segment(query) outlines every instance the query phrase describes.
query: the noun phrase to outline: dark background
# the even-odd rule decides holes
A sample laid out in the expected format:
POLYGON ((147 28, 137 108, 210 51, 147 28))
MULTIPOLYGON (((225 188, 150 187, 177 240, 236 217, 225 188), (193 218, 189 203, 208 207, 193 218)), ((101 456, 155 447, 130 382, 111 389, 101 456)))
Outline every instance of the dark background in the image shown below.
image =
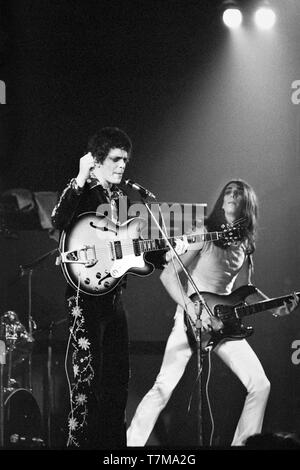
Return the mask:
MULTIPOLYGON (((0 107, 0 192, 20 188, 36 191, 60 191, 70 177, 77 176, 79 158, 84 154, 88 136, 103 126, 115 125, 125 130, 133 140, 134 152, 125 175, 150 189, 163 201, 207 203, 209 210, 223 185, 231 178, 239 177, 248 181, 256 190, 260 203, 260 221, 258 245, 255 255, 255 284, 272 298, 299 289, 299 163, 300 105, 291 103, 292 82, 300 78, 299 26, 300 8, 298 0, 272 1, 278 16, 274 31, 258 32, 251 23, 252 1, 241 2, 247 15, 241 31, 229 32, 220 21, 220 1, 208 0, 73 1, 61 0, 11 0, 0 4, 0 79, 6 82, 7 104, 0 107)), ((299 365, 292 362, 293 342, 300 339, 299 309, 290 317, 276 320, 266 312, 246 320, 256 331, 249 341, 260 358, 273 386, 266 414, 264 430, 300 430, 299 365)), ((132 345, 132 372, 128 414, 129 421, 139 400, 152 384, 160 365, 164 343, 170 331, 175 306, 161 287, 157 272, 145 280, 131 277, 125 297, 132 345)), ((59 322, 64 319, 63 302, 64 280, 51 255, 34 270, 32 278, 32 313, 39 331, 36 335, 34 358, 34 395, 45 413, 45 369, 47 365, 47 327, 51 321, 59 322)), ((57 246, 46 230, 20 227, 17 238, 1 237, 1 311, 16 310, 25 325, 28 313, 28 275, 20 276, 18 265, 28 263, 57 246)), ((230 442, 241 407, 244 390, 228 370, 214 358, 212 375, 209 387, 215 421, 215 444, 230 442)), ((194 419, 186 410, 193 384, 195 365, 192 361, 183 380, 160 419, 150 442, 174 445, 188 445, 195 436, 194 419)), ((56 324, 53 332, 55 355, 53 366, 55 424, 61 419, 65 405, 63 358, 67 324, 56 324)), ((60 429, 53 431, 53 440, 60 441, 60 429)))

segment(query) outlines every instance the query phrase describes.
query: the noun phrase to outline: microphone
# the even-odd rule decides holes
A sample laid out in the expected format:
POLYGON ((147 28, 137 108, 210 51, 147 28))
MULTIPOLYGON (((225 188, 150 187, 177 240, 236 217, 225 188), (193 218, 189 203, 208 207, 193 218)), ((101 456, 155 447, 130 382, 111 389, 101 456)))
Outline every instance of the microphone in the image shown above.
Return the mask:
POLYGON ((156 199, 156 196, 151 192, 147 189, 135 182, 129 179, 127 179, 126 181, 125 179, 125 184, 130 187, 140 192, 140 193, 143 197, 147 197, 148 196, 154 199, 156 199))

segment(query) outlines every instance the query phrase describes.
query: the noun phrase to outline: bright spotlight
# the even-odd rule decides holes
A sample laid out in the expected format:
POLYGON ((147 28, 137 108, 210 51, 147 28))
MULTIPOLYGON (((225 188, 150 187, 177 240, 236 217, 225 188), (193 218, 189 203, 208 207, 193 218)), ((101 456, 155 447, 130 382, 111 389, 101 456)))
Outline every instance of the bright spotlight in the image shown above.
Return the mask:
POLYGON ((261 29, 266 30, 271 29, 274 25, 276 21, 276 16, 274 12, 271 8, 265 7, 261 7, 256 11, 255 16, 255 22, 257 26, 261 29))
POLYGON ((224 11, 223 16, 223 21, 228 28, 234 29, 238 28, 241 25, 242 21, 242 15, 241 11, 237 8, 228 8, 224 11))

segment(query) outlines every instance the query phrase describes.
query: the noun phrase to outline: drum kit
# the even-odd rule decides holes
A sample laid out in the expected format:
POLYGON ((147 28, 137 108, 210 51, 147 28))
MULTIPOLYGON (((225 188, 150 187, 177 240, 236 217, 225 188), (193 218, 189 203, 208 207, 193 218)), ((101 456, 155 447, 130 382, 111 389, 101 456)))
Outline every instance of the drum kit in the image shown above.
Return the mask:
POLYGON ((20 321, 16 312, 9 310, 0 316, 0 365, 1 369, 0 394, 0 427, 1 443, 0 447, 9 448, 18 448, 23 447, 30 448, 43 446, 42 431, 42 419, 39 407, 28 384, 23 385, 13 377, 14 372, 19 368, 26 367, 26 363, 30 358, 34 341, 33 335, 28 332, 25 327, 20 321))
POLYGON ((18 275, 9 285, 13 285, 20 280, 23 276, 27 276, 28 286, 28 306, 27 317, 28 331, 20 321, 16 312, 11 309, 0 315, 0 448, 27 448, 51 447, 51 410, 52 404, 50 395, 51 389, 51 362, 52 350, 50 338, 54 326, 61 322, 52 322, 49 327, 49 342, 47 363, 48 389, 47 429, 43 432, 43 420, 39 406, 32 393, 32 352, 34 341, 34 332, 36 326, 32 316, 32 294, 31 289, 33 270, 51 255, 57 253, 57 247, 32 261, 29 265, 20 265, 18 275), (18 380, 12 375, 19 373, 22 368, 22 380, 18 380), (43 436, 45 432, 46 436, 44 441, 43 436))

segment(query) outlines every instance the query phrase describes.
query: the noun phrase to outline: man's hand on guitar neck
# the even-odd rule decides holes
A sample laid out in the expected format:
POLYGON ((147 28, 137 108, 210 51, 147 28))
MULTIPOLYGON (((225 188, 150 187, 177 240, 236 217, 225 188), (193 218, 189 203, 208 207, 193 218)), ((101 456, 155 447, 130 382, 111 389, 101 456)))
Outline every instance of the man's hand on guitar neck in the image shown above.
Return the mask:
POLYGON ((272 315, 275 317, 279 317, 284 316, 289 314, 294 310, 296 309, 299 304, 299 300, 298 296, 294 293, 292 299, 286 302, 284 302, 284 305, 275 309, 272 310, 272 315))
MULTIPOLYGON (((185 235, 181 238, 183 239, 176 239, 175 243, 176 243, 174 248, 176 252, 179 256, 183 254, 187 251, 188 247, 188 243, 187 238, 185 235)), ((166 253, 165 258, 167 263, 168 262, 172 259, 174 255, 172 250, 170 250, 166 253)))

